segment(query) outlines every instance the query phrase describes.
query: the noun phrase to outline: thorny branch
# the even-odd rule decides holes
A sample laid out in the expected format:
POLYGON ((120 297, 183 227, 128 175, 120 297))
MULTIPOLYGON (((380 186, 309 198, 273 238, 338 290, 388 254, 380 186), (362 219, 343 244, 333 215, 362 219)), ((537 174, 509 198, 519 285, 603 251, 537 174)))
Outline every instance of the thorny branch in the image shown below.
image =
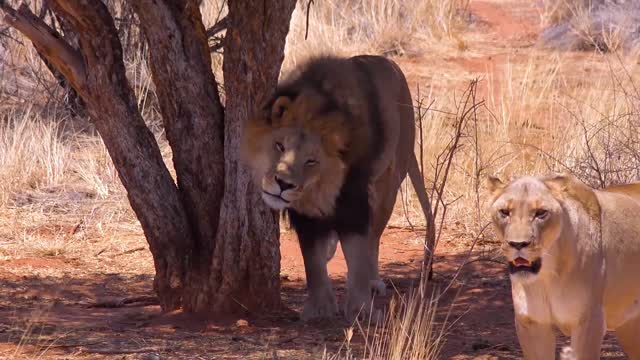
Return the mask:
MULTIPOLYGON (((434 177, 430 197, 433 201, 432 208, 433 218, 437 219, 438 213, 440 213, 440 219, 437 230, 433 250, 435 250, 441 237, 447 210, 451 202, 446 202, 444 198, 447 183, 455 156, 462 147, 462 139, 467 136, 465 132, 468 122, 474 120, 477 114, 477 109, 484 105, 484 100, 480 101, 476 100, 477 92, 478 79, 474 79, 469 85, 465 91, 461 100, 457 105, 453 126, 454 130, 448 143, 436 158, 436 162, 434 166, 434 177)), ((425 243, 425 248, 423 258, 423 264, 421 278, 421 291, 423 296, 427 295, 425 293, 428 273, 433 261, 433 257, 425 243)), ((419 126, 422 127, 422 122, 424 115, 418 117, 419 126)), ((424 168, 423 163, 420 168, 424 168)))

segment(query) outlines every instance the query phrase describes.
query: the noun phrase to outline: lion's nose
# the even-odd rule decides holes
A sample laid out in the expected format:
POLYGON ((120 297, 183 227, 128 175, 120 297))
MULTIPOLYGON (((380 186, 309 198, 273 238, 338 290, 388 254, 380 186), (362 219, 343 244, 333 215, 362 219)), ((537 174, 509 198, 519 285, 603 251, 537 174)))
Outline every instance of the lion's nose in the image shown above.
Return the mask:
POLYGON ((531 241, 509 241, 508 244, 512 247, 518 250, 520 250, 524 248, 529 246, 531 243, 531 241))
POLYGON ((289 183, 281 179, 276 176, 275 179, 281 190, 282 191, 284 191, 295 188, 296 186, 296 185, 289 183))

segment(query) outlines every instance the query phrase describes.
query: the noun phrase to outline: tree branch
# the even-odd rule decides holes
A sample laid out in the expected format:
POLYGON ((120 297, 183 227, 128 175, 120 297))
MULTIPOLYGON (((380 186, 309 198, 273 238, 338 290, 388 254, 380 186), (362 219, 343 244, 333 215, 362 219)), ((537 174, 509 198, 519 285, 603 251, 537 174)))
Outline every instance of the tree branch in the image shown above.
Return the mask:
POLYGON ((27 5, 23 4, 19 7, 17 11, 10 7, 4 0, 0 0, 0 8, 5 14, 4 20, 19 31, 33 43, 38 52, 54 65, 65 77, 74 88, 80 93, 84 91, 85 67, 81 54, 74 49, 57 35, 55 31, 48 26, 44 21, 31 12, 27 5))
POLYGON ((211 38, 215 36, 220 32, 227 29, 228 24, 228 20, 227 16, 226 16, 221 19, 215 24, 213 26, 206 30, 206 34, 207 38, 211 38))
POLYGON ((50 8, 67 23, 71 32, 78 35, 79 51, 74 50, 66 43, 52 34, 51 30, 44 22, 33 15, 24 4, 17 12, 6 4, 5 0, 0 0, 0 8, 6 14, 7 22, 29 37, 36 47, 69 81, 82 97, 91 118, 102 138, 129 198, 130 204, 140 222, 153 254, 156 271, 154 285, 163 309, 176 309, 181 305, 184 282, 187 266, 185 259, 190 259, 193 248, 193 232, 178 189, 165 164, 153 134, 146 125, 139 111, 135 95, 127 78, 123 58, 123 51, 113 19, 105 4, 99 0, 49 0, 50 8))

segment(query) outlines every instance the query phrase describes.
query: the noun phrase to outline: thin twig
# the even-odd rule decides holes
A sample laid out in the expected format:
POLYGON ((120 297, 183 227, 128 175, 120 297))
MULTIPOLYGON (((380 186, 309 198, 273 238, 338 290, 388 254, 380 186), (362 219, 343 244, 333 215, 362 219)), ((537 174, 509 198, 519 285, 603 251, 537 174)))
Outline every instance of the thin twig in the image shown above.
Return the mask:
POLYGON ((215 36, 219 33, 227 29, 228 25, 228 17, 226 16, 221 19, 215 24, 213 26, 206 30, 206 34, 207 38, 211 38, 215 36))
POLYGON ((144 295, 139 296, 135 296, 115 299, 108 299, 96 302, 92 304, 87 305, 88 308, 116 308, 128 306, 144 306, 158 304, 159 302, 156 296, 144 295))
POLYGON ((106 355, 129 354, 149 353, 158 352, 158 349, 153 347, 146 347, 148 348, 132 349, 102 349, 82 348, 83 352, 106 355))
POLYGON ((304 39, 307 40, 308 36, 309 26, 309 22, 311 5, 314 4, 314 0, 309 0, 307 5, 306 18, 306 24, 305 35, 304 39))

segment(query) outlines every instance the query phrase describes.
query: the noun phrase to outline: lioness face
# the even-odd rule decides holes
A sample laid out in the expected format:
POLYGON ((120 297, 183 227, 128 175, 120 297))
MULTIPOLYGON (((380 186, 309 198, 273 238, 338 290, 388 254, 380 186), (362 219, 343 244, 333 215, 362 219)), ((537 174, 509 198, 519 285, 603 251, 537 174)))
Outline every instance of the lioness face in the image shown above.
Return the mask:
POLYGON ((560 203, 552 196, 550 191, 542 181, 534 178, 524 177, 504 185, 496 179, 492 180, 495 199, 491 207, 492 220, 498 236, 502 243, 501 248, 509 263, 508 268, 512 277, 525 279, 534 277, 543 269, 545 255, 550 247, 560 235, 562 211, 560 203))

